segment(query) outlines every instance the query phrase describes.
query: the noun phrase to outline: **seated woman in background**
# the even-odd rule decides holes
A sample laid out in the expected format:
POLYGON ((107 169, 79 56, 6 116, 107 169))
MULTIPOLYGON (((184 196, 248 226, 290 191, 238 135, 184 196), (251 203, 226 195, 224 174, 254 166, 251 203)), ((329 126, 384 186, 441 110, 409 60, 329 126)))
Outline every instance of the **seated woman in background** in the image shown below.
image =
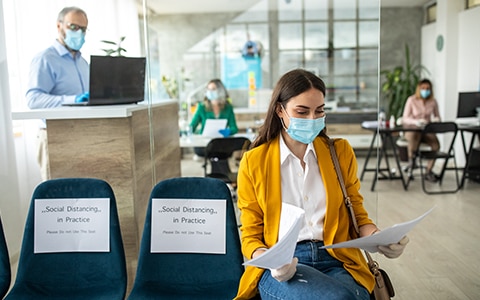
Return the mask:
MULTIPOLYGON (((207 119, 227 119, 227 131, 225 136, 232 135, 238 132, 238 130, 232 104, 231 104, 228 93, 224 85, 220 79, 212 79, 207 83, 205 95, 203 102, 199 102, 194 115, 190 123, 190 127, 193 133, 202 134, 207 119)), ((197 156, 205 156, 205 147, 195 147, 194 151, 197 156)))
MULTIPOLYGON (((423 126, 428 123, 433 122, 439 122, 440 120, 438 104, 433 94, 433 90, 431 81, 427 79, 423 79, 417 84, 416 93, 408 98, 405 105, 402 119, 402 123, 405 125, 423 126)), ((413 160, 414 154, 417 150, 421 142, 428 144, 434 152, 439 149, 439 142, 435 134, 429 134, 422 137, 422 132, 405 132, 405 137, 408 143, 409 170, 415 168, 415 163, 413 160)), ((434 160, 430 160, 427 165, 425 178, 430 181, 434 182, 438 180, 438 176, 432 171, 435 162, 434 160)))

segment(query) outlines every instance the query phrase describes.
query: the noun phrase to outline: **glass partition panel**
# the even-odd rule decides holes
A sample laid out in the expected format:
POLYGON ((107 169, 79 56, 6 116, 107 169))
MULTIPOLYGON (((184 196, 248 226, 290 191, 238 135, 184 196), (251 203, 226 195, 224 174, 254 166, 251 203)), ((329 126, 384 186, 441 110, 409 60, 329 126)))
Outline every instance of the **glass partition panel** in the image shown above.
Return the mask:
POLYGON ((305 68, 321 76, 327 84, 327 109, 336 116, 327 119, 339 126, 339 135, 349 139, 361 158, 362 153, 368 146, 357 141, 370 138, 371 133, 360 128, 361 120, 377 119, 378 103, 378 81, 380 5, 378 0, 332 0, 326 1, 304 0, 260 0, 240 1, 228 6, 222 0, 165 2, 158 0, 145 0, 148 15, 147 26, 160 58, 150 60, 152 95, 161 94, 178 101, 179 113, 179 131, 186 134, 197 103, 204 100, 206 83, 213 78, 220 78, 226 86, 235 110, 240 133, 257 128, 265 113, 273 86, 282 74, 294 68, 305 68), (161 91, 165 86, 159 86, 155 77, 176 79, 178 92, 174 97, 161 91), (352 120, 345 112, 352 113, 361 112, 359 119, 352 120), (349 126, 356 126, 353 134, 349 126))
MULTIPOLYGON (((103 40, 112 41, 118 48, 120 40, 127 56, 147 57, 145 100, 135 108, 146 107, 141 116, 126 123, 127 129, 121 131, 121 140, 131 139, 131 146, 117 152, 124 155, 127 150, 135 155, 108 157, 112 160, 129 161, 131 170, 120 174, 136 173, 131 182, 118 180, 123 200, 140 199, 139 205, 145 205, 151 187, 157 182, 166 178, 192 175, 181 171, 180 164, 181 154, 190 151, 180 147, 182 135, 189 135, 189 124, 198 102, 204 100, 206 83, 213 78, 220 78, 227 88, 235 113, 240 133, 255 131, 263 120, 273 87, 281 75, 294 68, 305 68, 322 77, 327 85, 326 106, 329 111, 328 123, 338 128, 335 134, 348 139, 360 157, 366 146, 358 141, 371 135, 360 128, 362 120, 376 119, 378 109, 379 1, 337 0, 322 1, 310 0, 250 0, 236 1, 212 0, 183 0, 179 1, 145 0, 103 1, 85 0, 69 1, 3 0, 5 16, 16 16, 5 19, 7 50, 13 109, 22 109, 26 107, 23 97, 28 76, 28 64, 34 54, 52 43, 49 37, 56 37, 55 21, 59 10, 65 5, 76 5, 86 10, 89 17, 89 29, 82 55, 88 58, 92 55, 105 55, 103 40), (124 196, 127 189, 137 195, 124 196), (360 117, 350 118, 352 114, 360 117)), ((127 216, 140 234, 144 211, 131 203, 123 209, 135 211, 127 216)), ((368 199, 367 206, 374 217, 376 207, 371 193, 364 189, 368 199)), ((133 241, 129 246, 129 259, 135 259, 134 250, 137 245, 133 241)), ((98 177, 98 169, 91 168, 83 176, 98 177)), ((34 143, 25 144, 25 157, 35 155, 26 150, 35 148, 34 143)), ((107 126, 101 124, 93 130, 97 133, 105 133, 107 126)), ((23 165, 35 163, 30 157, 23 165)))
MULTIPOLYGON (((240 132, 256 126, 253 122, 262 118, 258 115, 264 112, 273 86, 282 74, 293 68, 306 68, 323 77, 329 88, 327 98, 332 102, 332 110, 357 109, 373 109, 378 99, 378 84, 375 78, 378 74, 379 20, 379 2, 374 0, 363 1, 347 0, 336 1, 292 0, 247 0, 233 4, 215 0, 198 2, 193 1, 129 0, 120 5, 113 1, 103 1, 100 7, 93 1, 69 1, 67 5, 77 5, 85 9, 89 16, 89 29, 82 53, 87 58, 91 55, 104 55, 105 44, 102 40, 117 42, 124 36, 121 46, 126 49, 125 56, 147 56, 146 96, 144 103, 150 106, 159 101, 172 101, 177 104, 179 132, 186 132, 197 102, 204 98, 205 83, 212 78, 219 78, 225 83, 235 109, 247 111, 240 118, 247 118, 249 122, 241 122, 240 132), (248 50, 250 41, 255 46, 248 50), (253 117, 249 116, 252 111, 257 114, 253 117), (108 5, 116 9, 107 9, 108 5)), ((12 0, 4 0, 5 5, 20 22, 15 22, 6 17, 7 28, 11 23, 14 29, 6 33, 6 39, 9 46, 7 50, 11 68, 11 89, 15 95, 12 99, 12 108, 25 107, 20 91, 25 90, 29 59, 34 56, 34 47, 24 47, 24 41, 29 39, 31 45, 48 46, 43 35, 36 31, 51 31, 47 21, 37 21, 35 28, 21 25, 34 18, 22 7, 30 5, 36 11, 46 11, 48 18, 55 20, 58 8, 64 6, 65 2, 50 0, 41 5, 32 0, 23 0, 14 5, 12 0), (28 58, 23 62, 20 57, 28 58)), ((163 128, 152 120, 152 128, 163 128)))

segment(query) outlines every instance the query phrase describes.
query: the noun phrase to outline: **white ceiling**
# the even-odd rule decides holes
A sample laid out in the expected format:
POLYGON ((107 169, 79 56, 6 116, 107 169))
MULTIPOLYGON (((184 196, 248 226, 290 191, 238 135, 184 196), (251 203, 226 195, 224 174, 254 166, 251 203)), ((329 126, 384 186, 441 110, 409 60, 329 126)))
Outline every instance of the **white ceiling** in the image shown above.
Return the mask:
MULTIPOLYGON (((240 1, 236 0, 176 0, 145 0, 148 6, 154 13, 159 14, 191 13, 213 12, 238 11, 243 11, 249 8, 260 0, 244 0, 240 1)), ((433 1, 431 0, 379 0, 382 7, 409 7, 422 6, 433 1)), ((136 0, 141 4, 143 0, 136 0)), ((346 3, 351 3, 350 0, 346 0, 346 3)), ((336 6, 338 2, 343 0, 336 0, 336 6)), ((284 0, 287 1, 297 1, 295 0, 284 0)))

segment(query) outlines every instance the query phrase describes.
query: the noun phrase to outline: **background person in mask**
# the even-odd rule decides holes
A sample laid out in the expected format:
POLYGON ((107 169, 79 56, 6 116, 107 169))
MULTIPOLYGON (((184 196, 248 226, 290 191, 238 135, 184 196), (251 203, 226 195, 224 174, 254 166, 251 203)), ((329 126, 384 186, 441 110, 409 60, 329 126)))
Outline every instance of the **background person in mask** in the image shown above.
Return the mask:
MULTIPOLYGON (((37 54, 32 60, 30 67, 28 87, 26 94, 27 104, 31 109, 48 108, 56 107, 65 104, 77 102, 83 102, 88 100, 89 78, 89 67, 87 62, 81 55, 80 50, 84 43, 88 22, 86 13, 81 9, 77 7, 65 7, 59 12, 57 20, 57 28, 58 34, 57 38, 51 46, 37 54)), ((48 161, 47 134, 45 128, 45 124, 43 121, 38 136, 39 151, 38 152, 38 160, 41 170, 42 180, 50 179, 48 161)))
MULTIPOLYGON (((207 82, 204 100, 198 103, 195 113, 190 123, 190 127, 193 133, 198 134, 202 134, 205 124, 207 119, 227 119, 227 130, 222 133, 225 136, 233 135, 238 132, 236 121, 232 104, 227 91, 224 85, 220 79, 213 79, 207 82)), ((193 149, 197 156, 205 156, 205 147, 197 147, 193 149)))
MULTIPOLYGON (((433 122, 439 122, 440 118, 438 104, 434 97, 432 85, 431 81, 427 79, 421 79, 417 85, 416 92, 407 99, 402 118, 402 123, 405 125, 423 126, 428 123, 433 122)), ((429 145, 433 151, 437 151, 439 148, 439 142, 435 134, 429 134, 422 137, 422 132, 405 132, 404 135, 408 143, 407 149, 408 147, 409 168, 415 168, 415 163, 413 160, 414 153, 422 142, 429 145)), ((435 160, 430 160, 427 164, 425 179, 434 182, 438 180, 438 176, 432 171, 435 160)))
MULTIPOLYGON (((288 204, 302 208, 305 212, 303 224, 299 234, 292 262, 277 269, 269 269, 247 266, 240 283, 236 299, 252 299, 260 295, 261 299, 346 299, 369 300, 374 284, 374 279, 360 250, 355 248, 321 249, 324 244, 328 245, 353 239, 350 218, 337 177, 329 149, 328 138, 325 133, 325 83, 313 73, 297 68, 283 75, 274 88, 264 124, 260 127, 258 136, 240 162, 237 180, 238 206, 240 210, 242 252, 246 258, 253 259, 275 245, 280 238, 279 234, 286 231, 281 224, 291 224, 288 214, 282 214, 282 207, 288 204)), ((357 176, 357 162, 352 147, 345 139, 336 139, 335 146, 348 195, 352 202, 361 236, 368 236, 379 230, 369 217, 363 205, 363 198, 359 191, 360 182, 357 176)), ((397 244, 379 247, 379 252, 390 258, 399 257, 409 239, 405 237, 397 244)))

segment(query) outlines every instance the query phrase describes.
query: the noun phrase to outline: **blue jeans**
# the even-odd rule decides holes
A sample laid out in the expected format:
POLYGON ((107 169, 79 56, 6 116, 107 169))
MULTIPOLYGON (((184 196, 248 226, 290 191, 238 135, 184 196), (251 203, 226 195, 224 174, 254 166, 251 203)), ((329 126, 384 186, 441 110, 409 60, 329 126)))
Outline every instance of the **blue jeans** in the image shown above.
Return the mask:
POLYGON ((309 242, 300 242, 297 244, 294 256, 298 258, 299 262, 297 266, 297 271, 293 278, 286 282, 279 282, 271 276, 270 271, 266 269, 258 285, 261 299, 324 299, 328 300, 337 299, 346 299, 369 300, 370 296, 367 289, 357 283, 354 279, 343 267, 343 263, 330 256, 325 249, 320 249, 324 242, 309 242))

